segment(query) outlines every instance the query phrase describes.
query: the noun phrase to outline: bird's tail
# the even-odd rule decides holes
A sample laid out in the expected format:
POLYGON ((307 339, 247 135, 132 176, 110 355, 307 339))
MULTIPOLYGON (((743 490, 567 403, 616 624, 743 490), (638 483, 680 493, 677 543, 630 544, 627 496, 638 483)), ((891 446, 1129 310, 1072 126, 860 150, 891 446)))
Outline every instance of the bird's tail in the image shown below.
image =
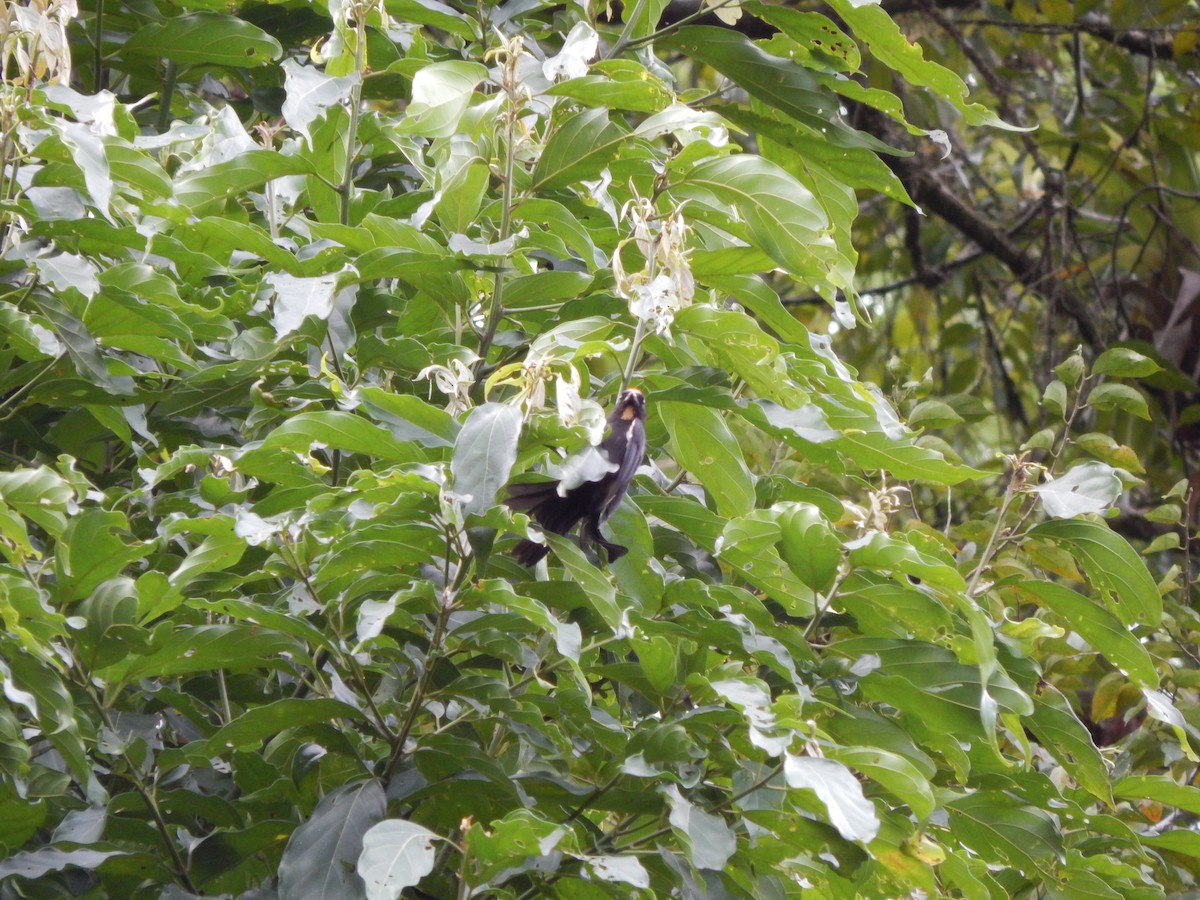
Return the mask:
MULTIPOLYGON (((512 510, 526 513, 545 529, 565 534, 575 523, 565 499, 558 494, 559 481, 554 480, 510 484, 505 502, 512 510)), ((521 540, 512 551, 513 555, 522 565, 533 566, 549 553, 549 546, 528 540, 521 540)))

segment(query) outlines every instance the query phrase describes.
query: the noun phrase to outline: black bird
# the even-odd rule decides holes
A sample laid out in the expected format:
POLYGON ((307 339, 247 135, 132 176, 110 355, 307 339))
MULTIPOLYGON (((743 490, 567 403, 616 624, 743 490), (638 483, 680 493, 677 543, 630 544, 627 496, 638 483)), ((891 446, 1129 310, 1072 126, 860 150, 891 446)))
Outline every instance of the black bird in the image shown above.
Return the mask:
MULTIPOLYGON (((506 502, 511 509, 527 513, 544 530, 565 536, 582 520, 581 540, 604 548, 609 562, 617 561, 629 548, 604 540, 598 528, 618 506, 645 454, 645 397, 639 389, 631 388, 621 392, 608 419, 609 432, 597 448, 611 469, 596 480, 586 481, 559 494, 559 480, 511 484, 506 502)), ((550 550, 546 545, 523 539, 512 551, 519 563, 530 566, 542 559, 550 550)))

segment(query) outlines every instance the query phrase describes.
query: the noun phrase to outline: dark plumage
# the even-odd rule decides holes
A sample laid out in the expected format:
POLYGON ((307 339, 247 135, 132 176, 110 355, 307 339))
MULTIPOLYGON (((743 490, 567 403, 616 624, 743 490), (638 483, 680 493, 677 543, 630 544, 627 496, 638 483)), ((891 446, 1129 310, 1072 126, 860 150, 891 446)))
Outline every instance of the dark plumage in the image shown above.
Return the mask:
MULTIPOLYGON (((620 503, 645 454, 645 399, 641 391, 632 388, 621 392, 608 419, 609 431, 597 449, 614 470, 593 481, 586 481, 567 490, 564 497, 559 495, 559 480, 510 484, 506 503, 511 509, 527 513, 544 530, 565 536, 582 520, 581 540, 604 548, 610 563, 627 553, 627 547, 604 540, 599 529, 600 524, 609 518, 620 503)), ((548 546, 524 539, 513 549, 513 555, 525 566, 533 565, 549 552, 548 546)))

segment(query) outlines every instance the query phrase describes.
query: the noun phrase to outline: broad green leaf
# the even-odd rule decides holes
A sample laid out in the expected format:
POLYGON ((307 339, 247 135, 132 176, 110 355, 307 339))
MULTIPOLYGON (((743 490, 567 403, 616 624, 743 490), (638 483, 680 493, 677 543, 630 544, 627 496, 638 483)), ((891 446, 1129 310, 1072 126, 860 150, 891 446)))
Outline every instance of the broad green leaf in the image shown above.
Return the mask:
POLYGON ((59 356, 65 349, 52 330, 50 321, 44 316, 34 316, 11 306, 2 306, 0 310, 0 331, 9 347, 14 348, 21 358, 29 361, 50 359, 59 356))
POLYGON ((944 66, 926 59, 920 46, 909 41, 901 32, 890 16, 878 5, 857 3, 853 0, 830 0, 829 4, 839 17, 867 47, 874 57, 897 72, 911 85, 925 88, 957 110, 971 125, 984 125, 1011 130, 1023 130, 1018 127, 1004 122, 982 104, 967 102, 968 88, 960 76, 944 66))
POLYGON ((492 507, 497 491, 507 482, 515 460, 522 419, 519 409, 504 404, 488 403, 472 409, 455 441, 451 464, 454 492, 460 499, 466 512, 480 514, 492 507))
POLYGON ((873 747, 848 747, 838 746, 825 749, 825 756, 857 770, 878 783, 909 806, 915 816, 920 820, 926 820, 935 808, 936 803, 929 781, 911 761, 896 753, 873 747))
POLYGON ((406 116, 398 123, 398 133, 433 138, 449 137, 457 130, 459 122, 469 106, 476 86, 487 77, 487 69, 480 63, 454 60, 432 63, 423 67, 413 76, 412 99, 408 106, 406 116))
POLYGON ((672 402, 656 403, 656 409, 671 436, 679 465, 693 475, 713 498, 718 511, 725 516, 743 515, 753 509, 755 504, 754 478, 747 468, 738 444, 719 414, 715 410, 672 402))
POLYGON ((920 551, 911 544, 897 537, 875 532, 866 542, 858 542, 851 546, 849 558, 851 564, 876 571, 899 573, 946 589, 953 592, 963 592, 966 588, 965 579, 956 569, 944 562, 920 551))
POLYGON ((154 544, 126 540, 128 523, 124 515, 115 511, 105 511, 93 507, 82 512, 71 519, 56 546, 55 563, 56 592, 60 602, 68 602, 84 598, 100 583, 122 572, 127 566, 149 554, 154 548, 154 544))
POLYGON ((224 263, 229 263, 233 254, 242 255, 248 253, 258 256, 274 267, 293 275, 302 275, 302 268, 294 255, 271 240, 270 236, 261 228, 224 217, 210 216, 188 224, 185 231, 191 249, 204 253, 224 263))
POLYGON ((671 806, 669 823, 686 838, 689 859, 697 868, 719 871, 723 870, 736 849, 737 843, 735 835, 721 816, 706 811, 696 806, 681 795, 677 787, 672 784, 663 789, 671 806))
POLYGON ((642 77, 629 77, 623 72, 619 73, 625 77, 606 77, 600 74, 592 74, 567 80, 554 85, 545 92, 549 96, 568 97, 590 107, 628 110, 645 113, 655 113, 670 105, 673 96, 661 81, 642 70, 642 77))
POLYGON ((148 655, 129 657, 101 672, 106 681, 127 682, 140 678, 148 678, 208 671, 219 669, 245 670, 263 667, 282 667, 286 664, 283 655, 294 655, 297 649, 296 642, 287 636, 262 628, 233 625, 200 625, 181 629, 174 634, 167 645, 148 655))
POLYGON ((692 306, 675 315, 675 326, 679 331, 701 338, 705 346, 716 354, 728 369, 744 380, 758 396, 770 399, 790 408, 803 404, 806 396, 788 374, 786 363, 780 356, 780 346, 747 315, 700 306, 692 306))
POLYGON ((1126 626, 1138 625, 1148 627, 1156 627, 1162 618, 1162 599, 1155 583, 1142 560, 1126 541, 1103 524, 1086 519, 1057 519, 1040 524, 1029 532, 1030 537, 1050 540, 1073 555, 1094 587, 1098 589, 1110 611, 1126 626))
POLYGON ((122 849, 62 848, 44 846, 34 850, 18 852, 0 862, 0 880, 16 876, 35 880, 40 879, 52 872, 59 872, 69 867, 86 871, 94 870, 109 859, 130 855, 131 851, 122 849))
POLYGON ((362 852, 356 863, 356 870, 366 886, 366 897, 370 900, 397 900, 404 889, 418 884, 422 878, 433 870, 436 856, 433 843, 439 836, 421 826, 401 819, 387 819, 371 827, 362 837, 362 852))
MULTIPOLYGON (((45 465, 37 468, 22 468, 0 473, 0 501, 45 529, 53 535, 59 536, 68 523, 67 517, 68 505, 75 495, 74 489, 63 477, 45 465)), ((123 523, 118 522, 116 527, 123 527, 123 523)))
POLYGON ((1042 746, 1061 764, 1082 787, 1104 802, 1111 804, 1112 794, 1108 769, 1091 736, 1061 692, 1051 684, 1041 686, 1034 699, 1034 714, 1023 720, 1042 746))
POLYGON ((306 454, 315 446, 372 456, 389 461, 411 461, 415 457, 408 445, 398 441, 385 430, 354 414, 340 411, 316 411, 301 413, 292 417, 276 428, 256 447, 245 452, 238 460, 238 464, 250 467, 261 458, 284 451, 306 454))
POLYGON ((1098 385, 1087 396, 1087 405, 1097 410, 1106 411, 1117 409, 1123 410, 1146 421, 1150 421, 1151 417, 1145 397, 1135 388, 1129 385, 1110 382, 1098 385))
POLYGON ((1062 836, 1055 822, 1048 813, 1037 807, 1021 804, 1006 794, 996 791, 980 791, 944 805, 949 817, 949 832, 973 852, 989 862, 1010 865, 1029 877, 1035 877, 1041 872, 1050 872, 1054 863, 1063 853, 1062 836))
POLYGON ((843 763, 831 759, 785 754, 784 775, 789 788, 813 790, 827 809, 829 821, 844 839, 866 843, 872 841, 879 832, 880 822, 873 804, 864 796, 861 784, 843 763))
POLYGON ((397 440, 406 442, 415 440, 426 446, 452 446, 459 431, 459 424, 447 413, 412 394, 394 394, 377 387, 363 387, 357 392, 364 402, 366 411, 388 429, 397 440))
POLYGON ((609 118, 607 109, 600 107, 567 115, 557 126, 543 150, 532 175, 532 190, 545 191, 566 187, 583 179, 595 179, 618 152, 627 137, 626 131, 609 118))
POLYGON ((823 592, 829 590, 836 575, 842 556, 842 542, 815 505, 804 503, 794 503, 780 511, 779 522, 781 532, 780 553, 794 574, 813 590, 823 592))
POLYGON ((778 294, 757 276, 732 276, 711 276, 705 279, 706 283, 732 295, 763 325, 773 331, 778 339, 789 344, 807 348, 809 344, 809 336, 806 327, 782 305, 778 294))
POLYGON ((208 202, 217 201, 255 189, 272 179, 290 175, 309 174, 312 165, 299 156, 287 156, 270 150, 251 150, 232 159, 187 174, 175 182, 175 196, 180 205, 189 210, 196 210, 208 202))
POLYGON ((486 828, 479 823, 472 825, 465 835, 466 852, 477 862, 478 870, 470 882, 481 885, 489 883, 500 873, 513 873, 534 870, 539 859, 559 849, 569 836, 568 830, 561 825, 541 817, 534 810, 516 809, 499 819, 491 821, 486 828))
POLYGON ((554 304, 579 296, 592 284, 593 278, 586 273, 566 271, 543 271, 531 275, 521 276, 513 279, 506 284, 503 297, 505 309, 520 310, 532 307, 554 304))
MULTIPOLYGON (((735 124, 761 135, 809 167, 820 170, 823 175, 849 187, 877 192, 908 206, 914 205, 903 184, 880 158, 876 151, 858 146, 839 146, 825 139, 825 135, 796 125, 795 121, 780 113, 726 104, 716 107, 723 117, 735 124)), ((834 84, 841 85, 847 82, 838 79, 834 84)))
POLYGON ((1092 368, 1092 375, 1105 375, 1124 378, 1144 378, 1162 371, 1162 367, 1152 359, 1132 349, 1121 347, 1115 347, 1104 351, 1096 360, 1092 368))
POLYGON ((744 4, 747 11, 778 28, 807 52, 815 64, 831 67, 847 73, 857 72, 861 61, 858 46, 826 16, 813 12, 804 12, 791 8, 770 5, 758 2, 749 2, 744 4))
POLYGON ((452 7, 437 0, 387 0, 386 6, 388 13, 399 21, 428 25, 468 39, 479 40, 479 24, 473 17, 465 15, 452 7))
POLYGON ((649 515, 658 517, 709 551, 713 550, 723 530, 724 521, 700 502, 690 498, 663 496, 639 495, 633 499, 639 508, 649 515))
POLYGON ((548 532, 543 536, 554 550, 555 556, 563 565, 569 577, 583 588, 591 605, 609 627, 615 630, 621 627, 622 616, 614 586, 604 573, 590 563, 584 554, 571 539, 548 532))
MULTIPOLYGON (((269 738, 289 729, 340 718, 356 721, 362 719, 362 713, 351 706, 338 700, 313 697, 301 699, 284 699, 251 708, 217 731, 203 743, 203 749, 198 755, 205 758, 228 755, 232 751, 256 747, 269 738)), ((191 753, 191 745, 187 749, 191 753)))
POLYGON ((145 25, 121 45, 122 55, 161 57, 181 65, 211 65, 247 68, 263 65, 278 58, 283 52, 279 42, 265 31, 236 17, 208 12, 197 12, 145 25))
POLYGON ((1030 489, 1033 493, 1038 494, 1048 515, 1057 518, 1069 518, 1088 513, 1099 513, 1113 504, 1121 492, 1122 484, 1120 479, 1111 467, 1103 463, 1093 461, 1074 466, 1063 475, 1042 485, 1030 489))
POLYGON ((754 98, 790 116, 819 134, 825 134, 830 142, 838 146, 867 148, 879 152, 889 152, 891 148, 870 134, 854 130, 841 121, 836 98, 818 83, 806 69, 791 60, 769 54, 751 42, 749 38, 735 31, 711 26, 684 26, 660 42, 714 68, 743 88, 754 98))
POLYGON ((371 828, 385 819, 387 802, 383 787, 376 779, 341 785, 323 797, 309 818, 292 833, 279 863, 278 871, 280 900, 309 900, 316 897, 329 899, 363 897, 366 885, 355 869, 363 850, 364 836, 371 828))
POLYGON ((694 201, 693 215, 701 215, 707 210, 720 214, 725 227, 763 251, 780 267, 796 277, 815 277, 830 284, 849 289, 853 278, 852 265, 837 249, 828 233, 829 223, 827 216, 810 191, 780 167, 762 158, 748 154, 736 154, 731 156, 707 160, 694 167, 670 188, 676 199, 694 201), (737 220, 730 214, 737 209, 737 220))
POLYGON ((1141 687, 1157 688, 1159 681, 1153 659, 1142 644, 1119 619, 1102 606, 1065 586, 1046 581, 1026 580, 1017 585, 1018 590, 1033 595, 1040 604, 1063 618, 1092 647, 1141 687))
POLYGON ((213 572, 225 571, 240 561, 247 548, 246 540, 234 533, 233 521, 223 516, 223 526, 220 531, 207 535, 199 545, 190 551, 178 568, 170 574, 169 583, 173 589, 181 591, 202 575, 213 572))
POLYGON ((1138 801, 1145 800, 1163 804, 1194 814, 1200 814, 1200 788, 1188 785, 1180 785, 1167 776, 1154 774, 1145 775, 1139 774, 1120 778, 1113 786, 1113 793, 1119 799, 1138 801))
POLYGON ((294 59, 284 59, 281 65, 285 76, 284 87, 286 94, 281 110, 283 117, 294 130, 310 137, 309 126, 329 107, 345 103, 350 99, 354 86, 360 81, 356 75, 332 76, 315 67, 299 65, 294 59))

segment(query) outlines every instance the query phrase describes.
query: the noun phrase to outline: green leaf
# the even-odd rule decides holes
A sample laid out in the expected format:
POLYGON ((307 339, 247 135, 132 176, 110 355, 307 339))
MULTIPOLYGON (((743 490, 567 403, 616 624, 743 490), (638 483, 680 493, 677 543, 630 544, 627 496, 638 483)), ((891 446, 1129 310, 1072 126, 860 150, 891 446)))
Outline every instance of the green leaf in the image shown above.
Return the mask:
POLYGON ((61 475, 46 466, 35 468, 20 468, 6 472, 0 472, 0 501, 54 535, 59 537, 66 526, 68 505, 75 495, 74 489, 61 475))
POLYGON ((1017 585, 1017 589, 1034 597, 1042 605, 1063 618, 1094 649, 1141 687, 1156 688, 1159 683, 1158 675, 1152 658, 1143 645, 1118 618, 1093 601, 1064 586, 1047 581, 1025 580, 1017 585))
POLYGON ((1033 715, 1023 720, 1037 739, 1071 775, 1081 786, 1103 802, 1111 804, 1112 795, 1108 769, 1090 734, 1079 719, 1062 693, 1052 685, 1043 684, 1035 695, 1033 715))
POLYGON ((925 400, 918 403, 911 411, 907 417, 908 423, 912 428, 923 427, 941 428, 961 423, 964 419, 947 403, 940 400, 925 400))
POLYGON ((397 133, 433 138, 448 137, 456 132, 459 123, 470 104, 476 85, 487 77, 487 68, 476 62, 452 60, 427 64, 413 76, 412 99, 408 106, 406 115, 397 125, 397 133))
POLYGON ((919 820, 926 820, 935 809, 936 803, 929 781, 912 762, 899 754, 872 747, 851 747, 837 746, 828 748, 824 751, 826 756, 858 771, 875 781, 904 802, 919 820))
POLYGON ((311 165, 300 156, 287 156, 270 150, 252 150, 241 154, 233 159, 218 163, 183 176, 175 183, 175 196, 180 205, 189 211, 199 209, 203 204, 218 201, 252 190, 275 178, 310 173, 311 165))
POLYGON ((863 794, 862 786, 845 765, 832 759, 786 754, 784 760, 784 775, 790 789, 812 789, 828 811, 828 820, 845 840, 869 842, 875 838, 880 828, 880 821, 873 805, 863 794))
POLYGON ((129 855, 131 851, 116 849, 99 849, 85 848, 67 849, 45 846, 35 850, 18 852, 0 862, 0 879, 18 876, 28 879, 40 879, 52 872, 58 872, 69 867, 86 871, 94 870, 111 858, 129 855))
POLYGON ((1144 378, 1162 371, 1162 367, 1152 359, 1132 349, 1121 347, 1105 350, 1096 360, 1092 368, 1092 374, 1126 378, 1144 378))
POLYGON ((143 26, 121 45, 122 55, 161 57, 181 65, 211 65, 247 68, 263 65, 280 57, 282 48, 278 41, 262 29, 235 17, 208 12, 198 12, 143 26))
POLYGON ((783 169, 760 157, 747 153, 703 161, 688 171, 683 179, 672 185, 671 192, 677 199, 694 201, 693 215, 701 215, 705 209, 720 213, 724 226, 759 248, 779 266, 797 277, 816 277, 838 287, 849 287, 853 278, 852 264, 836 250, 826 232, 829 227, 828 217, 811 192, 783 169), (729 214, 736 208, 738 221, 729 214))
POLYGON ((422 878, 433 870, 436 854, 433 845, 438 836, 420 825, 399 819, 387 819, 371 827, 362 838, 363 848, 356 865, 356 870, 366 886, 367 900, 397 900, 404 889, 418 884, 422 878))
POLYGON ((736 837, 722 817, 699 808, 682 796, 676 786, 671 784, 664 790, 671 807, 669 821, 672 827, 685 837, 689 861, 697 868, 722 871, 736 850, 737 844, 736 837))
POLYGON ((944 805, 949 817, 950 833, 972 851, 990 863, 1005 863, 1034 878, 1041 872, 1050 872, 1053 864, 1063 853, 1062 837, 1054 819, 1042 809, 1016 802, 1011 796, 997 791, 981 791, 944 805))
POLYGON ((849 558, 852 565, 882 572, 894 572, 959 593, 965 592, 966 582, 962 575, 950 565, 920 551, 911 544, 899 538, 880 533, 873 533, 866 542, 851 548, 849 558))
POLYGON ((542 152, 532 175, 532 191, 546 191, 566 187, 586 178, 598 178, 602 170, 616 155, 627 136, 626 131, 610 120, 606 108, 594 108, 571 114, 558 124, 542 152))
POLYGON ((605 77, 599 74, 592 74, 567 80, 554 85, 545 91, 546 95, 568 97, 590 107, 628 110, 645 113, 655 113, 668 106, 672 99, 671 93, 660 80, 648 74, 639 66, 641 77, 631 76, 625 72, 618 70, 619 77, 605 77))
POLYGON ((770 5, 758 2, 746 2, 743 7, 757 17, 772 24, 807 51, 814 63, 827 65, 848 73, 854 73, 858 71, 861 60, 858 46, 826 16, 813 12, 804 12, 791 8, 770 5))
POLYGON ((1100 513, 1114 503, 1122 490, 1121 480, 1113 469, 1105 463, 1091 461, 1074 466, 1060 477, 1030 490, 1041 498, 1046 514, 1056 518, 1069 518, 1088 513, 1100 513))
POLYGON ((1139 625, 1154 628, 1162 619, 1162 599, 1155 583, 1142 560, 1125 540, 1101 523, 1085 519, 1057 519, 1040 524, 1029 532, 1030 537, 1050 540, 1073 555, 1094 587, 1098 589, 1110 610, 1124 626, 1139 625))
POLYGON ((465 512, 479 514, 491 508, 497 491, 507 482, 517 455, 517 442, 521 428, 522 418, 519 409, 504 404, 488 403, 472 409, 455 441, 451 464, 454 491, 459 496, 465 512))
POLYGON ((84 598, 102 582, 122 572, 127 566, 149 554, 154 548, 154 543, 128 542, 121 536, 127 533, 128 523, 124 515, 119 512, 90 508, 70 520, 56 547, 55 554, 56 592, 61 603, 84 598))
POLYGON ((363 897, 365 890, 364 882, 354 869, 363 851, 364 836, 372 827, 385 819, 387 802, 383 787, 376 779, 344 784, 324 796, 308 818, 291 835, 278 866, 279 900, 307 900, 315 895, 331 898, 363 897))
POLYGON ((426 446, 452 446, 461 426, 449 414, 411 394, 394 394, 377 387, 363 387, 358 390, 358 395, 364 402, 366 411, 386 427, 397 440, 405 442, 416 441, 426 446))
POLYGON ((530 307, 550 305, 577 297, 586 291, 593 282, 592 276, 582 272, 560 271, 544 271, 515 278, 505 284, 504 307, 515 311, 530 307))
POLYGON ((984 125, 1011 130, 1024 130, 1004 122, 988 109, 980 104, 967 102, 968 89, 962 78, 945 66, 926 60, 920 46, 908 40, 888 14, 878 5, 857 3, 852 0, 830 0, 829 4, 839 17, 868 48, 872 56, 901 75, 911 85, 925 88, 957 110, 971 125, 984 125))
POLYGON ((713 499, 719 512, 725 516, 738 516, 749 512, 755 505, 754 479, 746 466, 739 446, 718 412, 711 409, 673 402, 657 403, 655 408, 671 436, 677 462, 699 480, 713 499))
MULTIPOLYGON (((251 708, 218 730, 194 751, 198 759, 226 756, 235 751, 258 747, 265 740, 289 729, 340 718, 357 721, 362 719, 362 713, 346 703, 332 699, 312 697, 301 699, 284 699, 251 708)), ((189 755, 193 755, 193 747, 189 744, 187 748, 189 755)))
POLYGON ((822 592, 829 590, 835 578, 842 555, 842 541, 825 520, 816 506, 806 503, 794 503, 780 511, 779 522, 781 532, 780 553, 793 573, 809 587, 815 591, 822 592))
POLYGON ((563 565, 570 578, 582 587, 592 606, 608 626, 615 630, 621 627, 622 615, 617 600, 616 589, 604 573, 590 563, 584 554, 571 539, 547 531, 544 536, 547 542, 553 549, 555 556, 563 565))
POLYGON ((777 341, 765 333, 753 319, 742 313, 718 310, 702 306, 690 306, 675 316, 675 326, 679 331, 701 338, 707 348, 715 353, 728 369, 747 382, 758 396, 770 399, 790 408, 803 404, 807 397, 789 377, 785 361, 780 358, 780 347, 777 341))
POLYGON ((1129 385, 1114 383, 1106 383, 1097 386, 1088 394, 1087 406, 1102 411, 1121 409, 1148 422, 1151 418, 1147 403, 1143 395, 1136 389, 1129 385))
POLYGON ((891 148, 871 135, 851 128, 841 121, 836 98, 818 83, 806 69, 790 60, 768 54, 743 35, 733 30, 711 26, 684 26, 660 42, 712 67, 746 90, 752 97, 794 118, 839 147, 859 147, 881 152, 890 152, 891 148))
POLYGON ((261 628, 238 625, 200 625, 181 629, 173 635, 167 645, 148 655, 129 657, 101 671, 104 678, 118 682, 128 682, 139 678, 168 676, 222 669, 244 670, 262 667, 282 667, 286 664, 281 654, 295 654, 298 648, 295 641, 285 635, 261 628))
POLYGON ((343 411, 316 411, 301 413, 292 417, 272 431, 258 446, 245 452, 238 459, 238 465, 250 468, 260 460, 282 450, 304 454, 316 445, 353 453, 359 453, 390 461, 412 461, 414 455, 409 445, 398 441, 387 432, 359 416, 343 411))
POLYGON ((1145 800, 1163 804, 1190 813, 1200 815, 1200 788, 1188 785, 1181 785, 1163 775, 1149 774, 1151 775, 1130 775, 1119 779, 1113 786, 1113 793, 1119 799, 1138 801, 1145 800))

